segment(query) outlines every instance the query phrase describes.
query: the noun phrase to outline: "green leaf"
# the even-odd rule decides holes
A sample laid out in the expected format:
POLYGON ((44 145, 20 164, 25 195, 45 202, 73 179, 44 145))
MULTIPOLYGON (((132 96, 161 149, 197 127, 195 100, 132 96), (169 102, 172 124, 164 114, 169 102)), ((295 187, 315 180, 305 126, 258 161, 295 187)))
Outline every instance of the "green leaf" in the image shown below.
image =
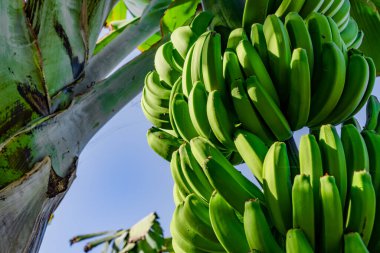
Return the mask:
POLYGON ((161 33, 159 32, 156 33, 150 37, 144 42, 140 45, 139 44, 138 49, 142 52, 146 51, 148 50, 162 39, 161 33))
POLYGON ((127 28, 132 25, 136 24, 139 20, 139 18, 135 18, 133 19, 128 21, 123 25, 117 29, 112 31, 104 37, 99 41, 98 42, 96 46, 93 54, 95 55, 98 53, 110 43, 115 39, 127 28))
POLYGON ((141 16, 143 12, 146 7, 151 1, 152 0, 124 0, 124 2, 126 5, 128 9, 133 16, 137 17, 141 16))
POLYGON ((169 30, 167 31, 173 32, 176 28, 184 25, 188 20, 194 16, 197 9, 198 5, 201 2, 198 0, 176 0, 170 5, 163 18, 162 21, 163 28, 169 30))
POLYGON ((113 22, 115 21, 124 20, 127 18, 127 8, 123 0, 119 0, 119 1, 113 8, 109 14, 106 21, 106 24, 109 25, 113 22))

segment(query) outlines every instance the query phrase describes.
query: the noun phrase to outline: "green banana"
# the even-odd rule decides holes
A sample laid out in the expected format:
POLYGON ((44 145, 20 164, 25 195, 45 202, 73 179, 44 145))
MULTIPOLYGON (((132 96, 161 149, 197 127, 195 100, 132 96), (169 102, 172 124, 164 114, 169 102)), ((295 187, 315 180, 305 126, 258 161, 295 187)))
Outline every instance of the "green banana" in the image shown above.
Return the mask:
POLYGON ((361 237, 359 233, 355 232, 351 232, 353 233, 348 233, 344 235, 344 252, 347 253, 369 253, 369 252, 361 237))
POLYGON ((172 42, 169 41, 160 46, 157 50, 154 61, 155 68, 160 77, 161 81, 162 80, 169 85, 172 86, 180 76, 181 75, 180 70, 176 68, 175 64, 173 62, 173 46, 172 42))
POLYGON ((363 138, 365 142, 368 153, 369 163, 369 171, 371 175, 374 188, 376 193, 380 196, 380 156, 379 158, 380 150, 380 135, 379 135, 373 131, 365 130, 361 132, 363 138))
POLYGON ((344 150, 342 142, 338 135, 335 127, 331 125, 323 125, 320 130, 319 139, 319 145, 322 157, 324 171, 335 178, 334 180, 336 184, 339 191, 340 197, 341 208, 343 208, 345 203, 347 190, 347 175, 346 162, 344 150))
POLYGON ((332 112, 325 121, 334 124, 338 124, 347 119, 355 110, 360 103, 366 91, 369 80, 369 68, 368 64, 366 60, 363 56, 356 54, 352 54, 349 59, 346 80, 344 86, 342 94, 337 104, 332 112))
POLYGON ((246 0, 245 3, 242 20, 242 26, 248 33, 251 28, 251 25, 255 23, 263 23, 268 13, 268 5, 270 1, 268 0, 256 1, 258 0, 246 0))
POLYGON ((227 42, 227 46, 226 49, 230 49, 230 50, 234 51, 241 40, 248 40, 248 37, 244 29, 245 28, 236 28, 230 32, 227 42))
POLYGON ((258 112, 251 103, 247 93, 245 89, 245 86, 242 80, 237 80, 231 83, 231 97, 234 108, 239 121, 241 122, 241 126, 251 132, 255 134, 259 137, 268 145, 272 144, 275 139, 272 133, 267 126, 258 112))
MULTIPOLYGON (((221 44, 221 37, 219 33, 213 32, 209 32, 206 36, 201 53, 201 79, 203 82, 207 91, 210 92, 214 90, 219 90, 223 95, 225 92, 225 85, 223 75, 222 51, 221 44)), ((193 82, 198 81, 193 79, 193 82)))
POLYGON ((267 70, 258 53, 254 47, 250 42, 246 40, 241 40, 236 49, 236 53, 238 57, 241 66, 246 76, 249 77, 253 75, 257 76, 257 79, 260 81, 261 85, 270 96, 274 102, 278 105, 280 101, 274 85, 270 76, 267 70))
MULTIPOLYGON (((170 96, 171 91, 171 87, 160 81, 160 77, 156 71, 151 71, 146 75, 144 83, 144 89, 146 89, 146 91, 147 95, 150 100, 153 99, 157 100, 157 102, 161 100, 168 100, 170 96), (154 98, 151 97, 153 96, 154 98)), ((166 101, 162 101, 160 105, 164 106, 166 105, 166 101)))
POLYGON ((281 4, 280 5, 277 9, 275 13, 275 15, 282 19, 285 18, 286 15, 291 12, 295 12, 298 13, 302 8, 306 0, 282 0, 281 4))
POLYGON ((365 57, 369 67, 369 79, 366 91, 365 92, 361 101, 354 111, 351 115, 352 116, 357 115, 355 114, 361 110, 361 109, 367 102, 370 97, 374 87, 376 79, 376 67, 374 61, 369 57, 365 57))
POLYGON ((219 241, 227 252, 232 253, 245 252, 249 252, 249 247, 247 241, 245 237, 244 226, 243 224, 237 216, 233 207, 231 207, 227 201, 222 197, 223 196, 216 191, 212 195, 209 204, 209 211, 211 223, 213 229, 219 241))
POLYGON ((269 149, 265 157, 263 164, 263 189, 266 203, 268 207, 268 211, 274 225, 281 234, 285 236, 286 235, 286 231, 292 227, 292 189, 290 173, 290 169, 286 146, 286 144, 282 142, 275 142, 269 149))
POLYGON ((297 253, 313 253, 314 251, 307 238, 302 230, 302 229, 295 228, 293 229, 288 230, 286 237, 286 252, 297 253))
POLYGON ((359 30, 355 39, 353 43, 350 45, 349 50, 350 48, 359 49, 363 41, 364 37, 364 32, 365 31, 359 30))
POLYGON ((236 54, 233 50, 228 50, 228 49, 224 52, 223 59, 223 75, 228 89, 231 89, 231 83, 239 79, 244 79, 239 63, 239 61, 236 54))
MULTIPOLYGON (((292 199, 293 221, 293 228, 299 228, 304 231, 304 235, 308 242, 310 248, 314 250, 316 245, 315 238, 316 238, 315 231, 315 218, 314 211, 315 213, 314 200, 314 194, 313 189, 311 185, 311 180, 310 176, 304 174, 300 174, 295 177, 292 189, 292 199)), ((289 231, 288 230, 287 239, 288 240, 289 231)))
POLYGON ((194 43, 197 39, 198 37, 193 31, 190 26, 183 26, 175 29, 172 33, 170 37, 172 43, 174 48, 176 49, 183 59, 185 59, 187 54, 194 43))
POLYGON ((297 48, 293 50, 290 68, 290 89, 289 102, 287 108, 287 118, 290 126, 293 131, 298 130, 305 126, 308 120, 310 108, 311 94, 311 78, 308 59, 306 50, 302 48, 297 48))
POLYGON ((311 14, 311 13, 316 12, 320 9, 324 1, 325 0, 306 0, 304 4, 299 12, 302 17, 305 18, 311 14))
POLYGON ((299 14, 294 12, 290 12, 285 18, 285 27, 288 33, 290 41, 291 47, 294 51, 297 48, 302 48, 306 50, 308 60, 309 64, 309 68, 310 76, 313 72, 314 64, 314 57, 313 46, 309 32, 305 22, 299 14))
POLYGON ((330 253, 334 253, 341 252, 342 248, 343 238, 343 216, 341 199, 339 193, 337 185, 333 176, 326 175, 320 178, 320 190, 322 226, 321 237, 321 248, 322 252, 330 253))
POLYGON ((334 4, 335 0, 324 0, 323 3, 318 11, 319 12, 323 14, 325 14, 330 8, 333 4, 334 4))
MULTIPOLYGON (((327 18, 331 32, 332 40, 337 46, 339 48, 343 51, 346 59, 346 54, 347 48, 341 37, 339 29, 337 25, 333 19, 331 17, 327 16, 327 18)), ((348 55, 347 57, 347 62, 348 60, 348 55)))
POLYGON ((268 52, 269 65, 271 70, 271 75, 277 91, 280 96, 282 104, 287 104, 289 94, 288 73, 289 73, 291 57, 290 40, 283 23, 276 15, 268 15, 263 25, 263 29, 267 44, 268 52))
POLYGON ((242 215, 244 211, 244 202, 251 198, 259 198, 260 200, 264 200, 264 196, 260 189, 256 186, 236 169, 223 155, 220 151, 216 149, 213 145, 203 138, 199 137, 192 139, 190 143, 192 152, 197 161, 203 169, 211 184, 230 205, 242 215))
MULTIPOLYGON (((263 25, 260 23, 253 23, 251 27, 250 38, 252 44, 256 50, 267 69, 269 66, 268 51, 267 47, 264 33, 263 29, 263 25)), ((261 2, 259 1, 254 1, 257 2, 261 2)))
MULTIPOLYGON (((352 182, 352 179, 354 171, 358 171, 363 170, 369 171, 369 156, 365 141, 364 140, 359 131, 355 126, 350 124, 351 125, 342 126, 341 131, 341 139, 343 147, 346 160, 347 181, 347 185, 350 186, 352 182)), ((349 188, 347 193, 349 195, 349 188)))
POLYGON ((208 180, 202 169, 197 162, 191 152, 190 146, 188 143, 184 143, 179 147, 180 162, 183 175, 192 191, 198 196, 207 202, 210 198, 213 191, 213 189, 208 180))
POLYGON ((348 209, 346 222, 345 227, 347 232, 358 232, 361 236, 365 245, 368 245, 371 235, 374 224, 376 208, 376 198, 375 191, 373 187, 371 177, 367 170, 363 170, 361 171, 354 171, 353 176, 352 183, 350 187, 350 194, 348 198, 348 209))
POLYGON ((266 155, 268 151, 268 148, 264 142, 258 137, 251 132, 239 129, 234 132, 234 140, 237 150, 249 168, 260 184, 264 183, 263 182, 263 163, 266 155))
POLYGON ((316 228, 315 233, 319 233, 320 220, 321 218, 319 214, 320 206, 321 206, 319 197, 320 187, 320 179, 323 175, 323 166, 321 152, 317 141, 314 135, 306 134, 301 137, 299 147, 300 173, 310 176, 310 183, 313 190, 314 208, 316 211, 314 212, 315 220, 315 226, 316 228))
POLYGON ((211 31, 207 31, 200 36, 194 44, 194 49, 191 58, 190 66, 191 84, 197 81, 201 81, 202 75, 202 56, 204 56, 202 52, 203 51, 203 47, 205 43, 207 36, 207 35, 211 33, 211 31))
POLYGON ((172 157, 170 163, 171 174, 175 184, 176 184, 179 192, 183 199, 184 198, 193 192, 185 176, 181 167, 181 161, 179 153, 179 151, 177 150, 173 152, 172 157))
POLYGON ((235 150, 233 139, 234 123, 230 117, 229 118, 228 108, 223 100, 221 92, 219 90, 215 90, 208 93, 207 104, 207 117, 211 128, 218 141, 226 147, 231 150, 235 150))
POLYGON ((380 108, 380 103, 377 98, 376 96, 371 95, 368 100, 367 102, 366 111, 366 120, 365 124, 364 129, 369 130, 375 130, 379 120, 380 108))
POLYGON ((273 252, 280 253, 285 251, 278 245, 271 231, 271 227, 269 225, 261 207, 262 205, 258 199, 251 199, 245 203, 244 220, 244 227, 245 235, 247 239, 251 252, 273 252))
POLYGON ((183 94, 179 93, 178 93, 174 95, 173 100, 173 105, 171 109, 175 126, 181 137, 188 142, 193 138, 197 136, 199 136, 192 123, 189 113, 189 107, 187 103, 183 94))
POLYGON ((189 112, 190 118, 195 129, 199 135, 209 139, 214 143, 217 143, 217 139, 213 133, 209 122, 207 116, 207 99, 208 95, 203 83, 200 81, 195 82, 189 95, 188 100, 189 112))
POLYGON ((288 139, 292 136, 292 132, 288 123, 285 117, 270 95, 264 89, 256 76, 252 76, 246 80, 247 86, 248 95, 256 109, 262 117, 265 122, 271 130, 274 135, 279 141, 283 141, 288 139))
POLYGON ((195 46, 193 45, 189 50, 189 52, 187 53, 183 67, 182 76, 182 82, 181 87, 182 91, 185 96, 188 97, 192 88, 193 84, 192 78, 191 74, 192 64, 191 64, 195 46))
POLYGON ((173 198, 175 206, 177 206, 182 202, 184 201, 184 197, 182 193, 180 192, 178 187, 176 183, 174 183, 173 186, 173 198))
POLYGON ((148 130, 147 135, 147 141, 149 146, 159 155, 163 158, 168 161, 170 161, 172 156, 173 152, 178 149, 183 142, 184 141, 172 135, 167 132, 155 127, 152 127, 148 130))
POLYGON ((348 22, 345 28, 342 30, 341 35, 342 38, 348 48, 353 44, 356 38, 359 31, 358 25, 355 20, 351 17, 350 17, 348 22))
POLYGON ((335 22, 340 29, 344 29, 343 25, 349 20, 350 14, 350 7, 351 9, 350 1, 348 0, 344 0, 343 4, 339 10, 333 15, 331 17, 335 22))
POLYGON ((361 126, 358 120, 354 117, 350 117, 349 119, 345 120, 342 124, 342 126, 351 124, 355 127, 360 131, 362 130, 361 126))
POLYGON ((319 125, 324 122, 330 113, 332 112, 339 101, 343 92, 346 78, 346 66, 344 56, 340 49, 332 42, 323 43, 322 56, 322 70, 314 76, 316 80, 313 80, 310 113, 307 125, 311 127, 319 125))
POLYGON ((159 128, 166 129, 172 129, 172 127, 169 119, 169 115, 166 113, 157 112, 157 111, 150 107, 147 107, 146 102, 145 100, 141 100, 141 107, 144 114, 147 119, 155 126, 159 128))
POLYGON ((174 84, 171 90, 171 92, 169 98, 169 117, 172 128, 174 132, 177 137, 181 137, 180 136, 179 132, 174 121, 173 111, 174 105, 175 99, 174 101, 174 96, 178 93, 182 93, 182 78, 179 78, 174 84))

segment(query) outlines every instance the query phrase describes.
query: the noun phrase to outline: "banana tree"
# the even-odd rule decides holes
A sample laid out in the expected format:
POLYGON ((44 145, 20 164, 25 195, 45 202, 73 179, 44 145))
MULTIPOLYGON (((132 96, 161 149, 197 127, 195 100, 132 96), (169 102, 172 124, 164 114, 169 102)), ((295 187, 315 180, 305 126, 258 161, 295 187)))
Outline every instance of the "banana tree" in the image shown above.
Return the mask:
MULTIPOLYGON (((75 178, 78 156, 88 141, 107 121, 140 92, 146 72, 153 68, 153 60, 157 42, 161 39, 160 21, 167 9, 179 6, 170 0, 135 1, 103 0, 90 1, 84 0, 59 1, 55 0, 6 0, 0 2, 0 16, 3 31, 0 35, 1 82, 0 123, 0 223, 0 252, 37 252, 50 216, 57 207, 75 178), (138 47, 144 52, 125 65, 117 67, 125 57, 138 47), (125 17, 128 8, 134 18, 126 22, 125 17), (98 41, 100 34, 102 39, 98 41)), ((198 1, 183 1, 184 7, 192 9, 180 18, 190 17, 196 10, 198 1)))

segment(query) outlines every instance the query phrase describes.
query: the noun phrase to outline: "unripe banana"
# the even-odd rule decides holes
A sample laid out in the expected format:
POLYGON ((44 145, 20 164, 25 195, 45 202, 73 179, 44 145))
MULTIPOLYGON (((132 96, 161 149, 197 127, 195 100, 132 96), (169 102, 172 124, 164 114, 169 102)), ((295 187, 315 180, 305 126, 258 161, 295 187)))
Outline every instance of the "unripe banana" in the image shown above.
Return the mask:
POLYGON ((178 149, 183 142, 184 141, 160 129, 155 127, 152 127, 148 130, 147 135, 147 141, 149 146, 159 155, 163 158, 168 161, 170 161, 172 156, 173 152, 178 149))
POLYGON ((268 13, 268 5, 270 1, 271 0, 264 0, 260 1, 254 0, 246 0, 245 3, 242 21, 242 26, 248 33, 251 28, 251 25, 255 23, 263 23, 268 13))
MULTIPOLYGON (((267 47, 262 23, 253 23, 251 27, 250 37, 252 44, 256 50, 267 69, 269 67, 268 51, 267 47)), ((261 2, 259 1, 253 1, 256 2, 261 2)))
POLYGON ((227 49, 234 51, 241 40, 248 40, 248 37, 244 29, 245 28, 236 28, 230 32, 227 42, 227 49))
POLYGON ((175 206, 178 206, 185 198, 179 190, 179 189, 176 183, 174 183, 173 186, 173 198, 175 206))
POLYGON ((211 224, 214 231, 219 241, 227 252, 235 253, 242 252, 249 252, 249 247, 247 241, 245 237, 244 227, 242 223, 236 214, 234 209, 228 203, 216 190, 212 196, 210 200, 209 208, 211 224))
POLYGON ((346 120, 342 123, 343 126, 347 125, 351 125, 350 124, 357 128, 360 132, 362 129, 362 128, 359 122, 355 117, 352 117, 346 120))
POLYGON ((183 59, 185 59, 188 52, 198 37, 193 31, 190 26, 183 26, 175 29, 172 33, 170 37, 171 41, 172 42, 175 49, 176 49, 183 59))
POLYGON ((268 211, 272 220, 274 225, 281 234, 285 236, 286 235, 286 231, 292 227, 292 202, 291 197, 292 188, 290 174, 290 169, 286 146, 285 143, 279 142, 275 142, 269 149, 265 157, 263 165, 263 189, 266 203, 268 207, 268 211))
POLYGON ((379 120, 380 108, 380 103, 377 98, 376 96, 371 95, 368 100, 367 102, 366 113, 366 122, 364 128, 364 129, 369 130, 375 130, 379 120))
POLYGON ((180 76, 180 70, 176 68, 175 64, 173 62, 173 46, 172 42, 169 41, 159 47, 157 50, 154 61, 155 68, 161 79, 171 86, 173 86, 173 85, 180 76))
POLYGON ((202 54, 204 44, 207 37, 207 35, 211 33, 211 31, 207 31, 200 36, 194 44, 194 48, 193 53, 191 59, 190 67, 191 79, 191 83, 193 83, 197 81, 201 81, 202 75, 202 58, 203 52, 202 54))
POLYGON ((340 9, 344 3, 344 0, 334 0, 332 4, 326 12, 325 15, 328 16, 332 16, 336 14, 340 9))
POLYGON ((348 49, 353 44, 356 38, 359 31, 358 25, 355 20, 351 17, 350 16, 347 26, 342 30, 341 35, 341 36, 347 47, 348 49))
POLYGON ((320 13, 325 14, 328 10, 333 4, 335 0, 324 0, 322 5, 319 10, 320 13))
POLYGON ((361 171, 354 171, 352 183, 350 187, 350 194, 348 200, 348 209, 346 222, 345 226, 347 232, 358 232, 361 236, 365 245, 368 245, 371 235, 372 229, 374 224, 376 208, 376 198, 375 191, 373 187, 371 177, 368 171, 363 170, 361 171))
POLYGON ((297 229, 292 229, 288 230, 286 237, 286 252, 295 253, 313 253, 314 251, 303 231, 301 229, 295 228, 297 229))
MULTIPOLYGON (((305 238, 307 238, 308 244, 311 249, 315 249, 315 218, 314 211, 315 213, 314 200, 314 196, 313 189, 310 183, 310 176, 302 174, 295 176, 292 191, 292 198, 293 220, 293 228, 299 228, 304 231, 305 238)), ((288 230, 287 239, 288 240, 289 231, 288 230)))
POLYGON ((369 252, 361 237, 359 233, 355 232, 353 232, 344 235, 344 252, 347 253, 369 253, 369 252))
POLYGON ((245 202, 244 221, 244 225, 245 235, 247 239, 251 252, 274 252, 279 253, 284 252, 282 248, 278 245, 271 231, 271 229, 263 212, 261 206, 259 199, 253 199, 245 202))
POLYGON ((233 50, 227 50, 224 52, 223 59, 223 75, 225 79, 226 85, 228 89, 231 89, 231 83, 235 81, 240 79, 242 80, 244 79, 243 74, 241 68, 239 64, 239 61, 236 54, 233 50))
POLYGON ((321 203, 322 221, 321 242, 321 248, 322 252, 330 253, 334 253, 341 252, 342 248, 343 238, 343 216, 341 200, 338 189, 333 176, 326 175, 320 178, 320 193, 321 203))
POLYGON ((324 1, 325 0, 306 0, 304 4, 299 12, 302 17, 305 18, 312 13, 318 11, 322 5, 324 1))
POLYGON ((302 8, 306 0, 283 0, 278 8, 275 13, 275 15, 283 19, 287 14, 291 12, 295 12, 298 13, 302 8))
POLYGON ((365 130, 361 132, 363 138, 365 142, 368 153, 369 163, 369 172, 370 172, 373 184, 376 194, 380 196, 380 155, 379 157, 380 151, 380 135, 374 132, 374 131, 365 130))
POLYGON ((192 193, 193 193, 191 188, 187 180, 184 175, 183 171, 181 167, 181 162, 179 152, 177 149, 173 154, 170 162, 170 166, 172 177, 174 181, 174 182, 177 186, 181 196, 184 198, 188 195, 192 193))
POLYGON ((191 73, 192 66, 191 64, 195 46, 193 45, 189 50, 189 52, 187 53, 183 67, 182 76, 181 88, 183 93, 186 97, 188 97, 192 88, 193 84, 191 73))
POLYGON ((348 0, 344 0, 344 1, 340 9, 335 14, 331 16, 334 21, 335 21, 337 25, 340 29, 344 29, 343 25, 349 20, 350 14, 350 7, 351 9, 350 1, 348 0))

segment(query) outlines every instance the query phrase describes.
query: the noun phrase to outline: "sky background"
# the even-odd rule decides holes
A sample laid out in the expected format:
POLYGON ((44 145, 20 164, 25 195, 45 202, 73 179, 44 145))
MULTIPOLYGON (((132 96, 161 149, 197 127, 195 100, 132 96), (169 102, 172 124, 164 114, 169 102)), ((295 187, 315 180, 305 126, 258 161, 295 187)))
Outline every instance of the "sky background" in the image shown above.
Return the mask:
MULTIPOLYGON (((172 198, 172 191, 173 183, 168 162, 163 159, 151 150, 146 141, 146 133, 152 124, 145 118, 140 108, 140 95, 127 105, 94 136, 82 153, 79 159, 77 177, 67 194, 54 214, 54 218, 48 227, 40 249, 40 253, 78 253, 83 252, 84 242, 69 246, 69 239, 76 235, 130 227, 142 218, 152 212, 157 212, 166 237, 170 235, 169 226, 172 213, 174 209, 174 204, 172 198)), ((249 170, 244 166, 238 167, 249 178, 254 179, 249 170)), ((378 78, 373 94, 380 96, 380 79, 378 78)), ((306 129, 295 132, 295 139, 297 144, 301 135, 306 133, 306 129)), ((365 112, 363 109, 359 114, 358 118, 361 124, 364 125, 365 112)), ((95 253, 100 251, 102 247, 90 251, 95 253)))

